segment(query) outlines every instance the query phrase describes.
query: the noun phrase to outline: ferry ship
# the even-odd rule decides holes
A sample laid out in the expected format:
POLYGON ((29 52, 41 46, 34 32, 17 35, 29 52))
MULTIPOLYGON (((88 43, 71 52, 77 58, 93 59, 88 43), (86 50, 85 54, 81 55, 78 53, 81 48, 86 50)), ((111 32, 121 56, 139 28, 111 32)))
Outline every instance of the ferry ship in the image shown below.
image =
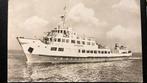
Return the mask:
POLYGON ((65 13, 61 16, 61 22, 52 30, 48 32, 47 33, 46 35, 41 38, 43 39, 35 39, 31 38, 17 37, 17 39, 25 54, 27 58, 27 62, 32 63, 48 62, 51 63, 66 63, 85 62, 98 62, 107 61, 122 60, 126 60, 128 57, 132 56, 132 52, 126 48, 127 47, 121 45, 121 46, 117 43, 115 43, 114 48, 114 49, 107 48, 104 46, 100 44, 92 38, 83 36, 81 36, 72 30, 72 29, 66 21, 67 17, 67 12, 63 12, 65 13))

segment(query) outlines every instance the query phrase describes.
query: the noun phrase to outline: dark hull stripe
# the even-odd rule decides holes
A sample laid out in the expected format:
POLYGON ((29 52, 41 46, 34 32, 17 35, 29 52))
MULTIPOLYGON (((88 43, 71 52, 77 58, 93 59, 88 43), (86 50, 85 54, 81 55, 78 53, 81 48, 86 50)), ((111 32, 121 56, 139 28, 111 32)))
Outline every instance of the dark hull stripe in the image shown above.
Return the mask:
POLYGON ((37 62, 41 63, 39 62, 43 63, 47 63, 45 62, 49 63, 47 62, 52 63, 83 63, 98 62, 103 62, 114 61, 129 60, 129 58, 130 56, 115 57, 72 57, 68 56, 70 57, 66 56, 65 57, 61 56, 55 56, 51 55, 53 56, 49 55, 51 56, 43 55, 28 55, 28 60, 29 58, 28 62, 35 63, 39 63, 37 62))
POLYGON ((129 57, 133 57, 131 56, 119 56, 107 57, 80 57, 68 56, 60 56, 48 55, 40 55, 38 56, 50 57, 63 58, 120 58, 129 57))

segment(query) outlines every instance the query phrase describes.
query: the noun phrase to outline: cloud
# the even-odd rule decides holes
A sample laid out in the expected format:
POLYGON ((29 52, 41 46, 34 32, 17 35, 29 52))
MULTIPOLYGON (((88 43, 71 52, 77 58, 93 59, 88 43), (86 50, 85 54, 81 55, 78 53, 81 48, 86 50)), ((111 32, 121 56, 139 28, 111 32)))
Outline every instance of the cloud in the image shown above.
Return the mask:
POLYGON ((116 42, 121 43, 119 44, 127 46, 127 48, 133 51, 140 52, 141 52, 141 31, 137 29, 128 27, 124 27, 120 25, 118 25, 113 28, 111 29, 113 30, 108 31, 106 35, 109 41, 109 45, 110 43, 111 45, 115 43, 116 42))
POLYGON ((71 8, 71 9, 68 14, 68 18, 70 19, 71 23, 76 31, 79 31, 80 33, 81 29, 83 33, 93 33, 88 35, 88 34, 86 35, 91 36, 89 35, 93 36, 95 34, 100 34, 98 33, 100 31, 101 31, 102 27, 106 26, 107 26, 107 22, 103 21, 101 21, 96 17, 95 16, 95 11, 91 8, 87 8, 83 3, 79 3, 77 4, 71 8), (99 31, 97 32, 94 30, 98 29, 98 27, 101 27, 99 30, 96 31, 99 31), (94 33, 95 32, 97 33, 94 33))
POLYGON ((37 37, 42 36, 43 31, 44 32, 47 32, 48 29, 47 24, 48 26, 48 21, 47 21, 40 17, 36 16, 33 16, 29 18, 24 21, 25 22, 20 25, 21 29, 23 29, 23 32, 26 32, 22 34, 24 34, 24 36, 29 37, 39 36, 37 37))
POLYGON ((90 8, 86 8, 84 4, 80 3, 76 5, 71 9, 69 14, 71 19, 75 21, 81 22, 80 21, 87 23, 90 22, 94 24, 98 24, 97 23, 99 20, 98 19, 94 17, 94 13, 96 13, 90 8))
POLYGON ((134 13, 139 13, 139 7, 135 1, 136 0, 120 0, 120 2, 111 6, 113 7, 111 8, 115 8, 120 9, 126 11, 128 11, 134 13))
MULTIPOLYGON (((82 3, 80 3, 78 4, 71 8, 71 9, 68 15, 69 15, 69 19, 71 19, 76 22, 81 22, 90 24, 94 25, 98 25, 101 24, 99 20, 99 18, 98 20, 95 16, 95 12, 92 8, 88 8, 82 3)), ((102 24, 106 24, 106 22, 105 22, 102 24)))
POLYGON ((112 39, 116 38, 122 40, 128 40, 138 38, 136 37, 140 36, 140 34, 138 30, 133 29, 124 27, 120 25, 115 26, 114 28, 111 28, 113 29, 107 32, 107 37, 112 39))

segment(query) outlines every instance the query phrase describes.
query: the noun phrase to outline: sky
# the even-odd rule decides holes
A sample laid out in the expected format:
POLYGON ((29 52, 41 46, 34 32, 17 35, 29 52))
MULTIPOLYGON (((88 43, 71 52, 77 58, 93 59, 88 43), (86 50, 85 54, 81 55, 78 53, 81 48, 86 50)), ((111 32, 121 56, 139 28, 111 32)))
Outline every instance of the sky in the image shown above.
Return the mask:
MULTIPOLYGON (((130 49, 134 52, 141 52, 142 50, 141 37, 141 27, 140 6, 140 0, 109 0, 111 1, 105 0, 71 0, 70 3, 68 14, 68 21, 71 25, 72 29, 80 35, 84 35, 88 37, 94 37, 96 41, 109 47, 114 47, 114 43, 118 42, 122 45, 124 45, 129 49, 130 49)), ((56 27, 60 20, 60 16, 63 15, 63 9, 68 2, 70 1, 68 0, 9 0, 8 7, 8 50, 21 50, 21 46, 18 43, 16 39, 17 36, 22 36, 28 38, 41 38, 45 32, 49 31, 56 27)))

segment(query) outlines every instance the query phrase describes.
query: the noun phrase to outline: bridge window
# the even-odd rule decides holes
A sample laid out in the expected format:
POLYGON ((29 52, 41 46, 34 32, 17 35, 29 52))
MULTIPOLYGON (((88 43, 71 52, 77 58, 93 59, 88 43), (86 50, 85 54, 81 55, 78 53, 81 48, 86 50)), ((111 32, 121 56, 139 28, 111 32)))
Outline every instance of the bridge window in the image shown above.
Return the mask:
POLYGON ((110 54, 110 51, 108 51, 108 54, 110 54))
POLYGON ((85 43, 86 42, 82 41, 82 44, 85 45, 85 43))
POLYGON ((75 43, 75 40, 71 40, 71 43, 75 43))
POLYGON ((58 42, 61 42, 61 40, 62 39, 58 38, 58 42))
POLYGON ((56 51, 57 49, 57 47, 51 47, 51 51, 56 51))
POLYGON ((90 42, 87 42, 87 45, 90 45, 90 42))
POLYGON ((69 39, 66 39, 66 43, 69 43, 69 39))
POLYGON ((54 32, 57 32, 57 30, 54 30, 54 32))
POLYGON ((77 41, 77 44, 80 44, 80 41, 77 41))
POLYGON ((50 39, 51 43, 53 41, 51 37, 50 39))
POLYGON ((93 46, 96 44, 92 43, 93 46))
POLYGON ((65 39, 62 39, 62 42, 65 42, 65 39))
POLYGON ((64 34, 66 34, 66 31, 64 29, 64 34))
POLYGON ((64 51, 64 48, 58 48, 58 51, 64 51))
POLYGON ((61 30, 59 30, 59 33, 61 33, 61 30))
POLYGON ((57 40, 55 37, 54 39, 55 43, 57 40))

